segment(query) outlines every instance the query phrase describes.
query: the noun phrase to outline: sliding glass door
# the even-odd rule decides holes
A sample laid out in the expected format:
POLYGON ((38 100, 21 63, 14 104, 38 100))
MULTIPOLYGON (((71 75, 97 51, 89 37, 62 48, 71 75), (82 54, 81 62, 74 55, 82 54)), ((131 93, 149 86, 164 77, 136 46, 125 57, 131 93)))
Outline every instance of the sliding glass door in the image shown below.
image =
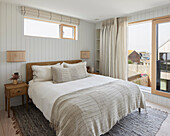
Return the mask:
POLYGON ((152 77, 152 93, 164 96, 170 98, 170 18, 165 18, 163 19, 153 20, 152 25, 152 77))

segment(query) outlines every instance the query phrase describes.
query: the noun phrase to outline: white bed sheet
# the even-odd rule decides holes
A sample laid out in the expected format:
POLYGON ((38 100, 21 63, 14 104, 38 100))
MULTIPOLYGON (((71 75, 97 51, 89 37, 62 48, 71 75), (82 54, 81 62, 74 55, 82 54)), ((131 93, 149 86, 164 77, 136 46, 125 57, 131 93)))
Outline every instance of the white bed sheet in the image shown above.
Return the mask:
POLYGON ((53 105, 57 98, 63 95, 76 91, 83 89, 92 87, 108 83, 118 79, 116 79, 104 76, 91 74, 89 77, 82 79, 68 82, 56 84, 53 84, 52 81, 48 81, 38 82, 30 81, 29 83, 29 87, 28 92, 29 96, 38 109, 42 112, 46 119, 50 121, 51 117, 51 113, 53 106, 53 105))

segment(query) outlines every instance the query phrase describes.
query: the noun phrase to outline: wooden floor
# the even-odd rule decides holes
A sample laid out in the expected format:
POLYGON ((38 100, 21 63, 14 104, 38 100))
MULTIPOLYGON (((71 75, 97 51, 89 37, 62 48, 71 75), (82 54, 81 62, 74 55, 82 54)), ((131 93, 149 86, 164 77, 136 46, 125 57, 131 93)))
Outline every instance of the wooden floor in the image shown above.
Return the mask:
POLYGON ((170 108, 164 107, 160 105, 153 103, 147 101, 147 106, 150 106, 157 109, 161 109, 160 110, 168 112, 168 116, 164 122, 163 123, 161 127, 156 136, 170 136, 170 108))
MULTIPOLYGON (((7 112, 3 111, 0 111, 0 136, 17 136, 14 129, 12 125, 12 123, 11 119, 7 117, 7 112)), ((169 114, 167 118, 163 123, 159 131, 156 136, 170 136, 170 108, 168 108, 161 106, 157 104, 152 103, 147 101, 147 105, 152 107, 155 108, 160 109, 160 110, 168 112, 169 114)))

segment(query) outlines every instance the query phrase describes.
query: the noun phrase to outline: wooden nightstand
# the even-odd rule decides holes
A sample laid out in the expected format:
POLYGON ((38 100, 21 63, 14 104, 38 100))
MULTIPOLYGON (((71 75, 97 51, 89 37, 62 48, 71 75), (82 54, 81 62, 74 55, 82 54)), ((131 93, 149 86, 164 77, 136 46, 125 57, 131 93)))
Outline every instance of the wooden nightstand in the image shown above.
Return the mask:
POLYGON ((5 86, 5 109, 7 112, 7 100, 8 102, 8 117, 10 117, 10 98, 17 96, 22 96, 22 104, 24 104, 24 95, 26 95, 26 108, 28 111, 28 85, 25 83, 19 83, 15 85, 11 83, 12 84, 7 84, 3 85, 5 86))

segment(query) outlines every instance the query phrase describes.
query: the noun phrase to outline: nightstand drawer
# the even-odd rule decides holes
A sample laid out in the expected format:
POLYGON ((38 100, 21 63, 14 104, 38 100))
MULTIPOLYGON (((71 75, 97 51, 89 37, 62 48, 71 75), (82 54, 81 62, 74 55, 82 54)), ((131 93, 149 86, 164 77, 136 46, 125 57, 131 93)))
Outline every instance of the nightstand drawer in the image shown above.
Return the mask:
POLYGON ((18 96, 26 94, 26 92, 27 88, 25 87, 21 87, 23 88, 11 89, 10 92, 10 96, 18 96))

